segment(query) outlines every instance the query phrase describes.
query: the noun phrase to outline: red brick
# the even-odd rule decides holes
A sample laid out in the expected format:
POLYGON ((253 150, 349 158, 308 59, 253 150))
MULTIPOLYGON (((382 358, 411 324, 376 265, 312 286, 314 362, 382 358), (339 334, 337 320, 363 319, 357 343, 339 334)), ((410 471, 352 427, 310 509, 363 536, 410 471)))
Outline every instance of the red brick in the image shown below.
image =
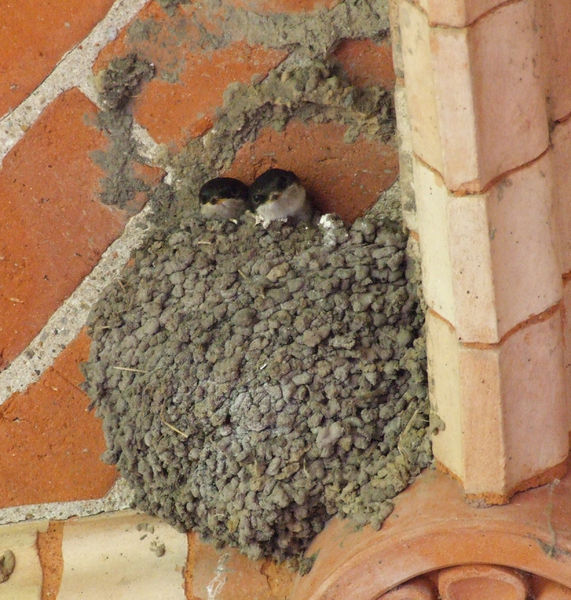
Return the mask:
POLYGON ((364 87, 372 85, 380 85, 387 89, 394 89, 395 76, 392 58, 391 42, 387 40, 377 45, 369 39, 359 40, 348 39, 341 42, 334 52, 333 55, 342 66, 353 85, 364 87))
POLYGON ((0 507, 50 502, 56 502, 98 498, 104 496, 117 478, 116 468, 103 464, 100 460, 100 454, 106 449, 100 421, 87 409, 90 399, 76 386, 83 380, 77 364, 88 359, 89 341, 85 333, 81 333, 69 347, 60 354, 53 367, 47 370, 38 382, 32 385, 23 393, 17 393, 0 407, 0 507))
POLYGON ((0 368, 20 353, 40 330, 50 316, 70 294, 98 261, 103 251, 122 231, 126 218, 124 212, 102 205, 98 200, 99 180, 106 174, 90 160, 89 152, 107 148, 107 140, 101 132, 85 123, 93 119, 96 108, 78 90, 71 90, 59 96, 44 112, 35 124, 5 158, 0 174, 0 312, 0 368))
POLYGON ((269 590, 266 580, 254 563, 234 549, 225 549, 217 550, 209 544, 197 538, 196 545, 196 557, 192 577, 193 597, 204 598, 212 597, 208 589, 216 590, 215 597, 219 600, 247 600, 253 597, 263 598, 268 596, 269 590))
POLYGON ((86 36, 90 31, 104 16, 114 0, 93 0, 89 2, 78 0, 47 0, 40 2, 33 0, 15 0, 2 3, 0 25, 1 50, 0 55, 0 115, 14 108, 30 94, 52 70, 63 55, 86 36))
POLYGON ((93 65, 93 71, 97 72, 107 67, 111 59, 133 52, 153 63, 156 69, 157 76, 161 77, 165 71, 171 71, 178 66, 173 54, 179 46, 183 45, 188 48, 200 48, 200 31, 188 16, 184 14, 178 14, 174 17, 169 17, 157 2, 149 2, 126 27, 122 29, 117 38, 102 49, 93 65), (147 36, 133 34, 137 29, 147 31, 147 36))
POLYGON ((338 123, 315 124, 292 120, 280 133, 269 127, 263 130, 254 142, 246 144, 240 148, 230 169, 225 175, 239 178, 249 184, 260 174, 269 168, 276 167, 292 170, 300 177, 321 212, 336 212, 347 222, 351 222, 374 204, 381 192, 391 186, 398 174, 398 157, 395 147, 361 137, 351 144, 344 143, 343 138, 346 128, 338 123))

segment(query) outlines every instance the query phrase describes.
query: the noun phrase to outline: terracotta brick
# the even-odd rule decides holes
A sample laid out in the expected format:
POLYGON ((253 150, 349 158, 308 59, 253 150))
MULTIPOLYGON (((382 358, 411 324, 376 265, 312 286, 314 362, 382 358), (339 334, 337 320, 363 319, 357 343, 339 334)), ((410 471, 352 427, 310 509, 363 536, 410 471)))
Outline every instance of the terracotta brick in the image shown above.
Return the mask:
POLYGON ((552 161, 554 173, 554 184, 553 188, 555 217, 552 222, 559 241, 559 255, 563 274, 571 272, 571 201, 571 170, 569 166, 571 162, 571 118, 564 122, 556 125, 552 133, 552 161))
MULTIPOLYGON (((382 594, 420 575, 429 574, 431 579, 441 569, 454 565, 489 565, 488 569, 495 569, 494 565, 509 565, 515 569, 535 573, 560 585, 550 586, 552 595, 546 593, 545 600, 567 600, 571 579, 571 472, 553 484, 516 495, 510 504, 483 510, 467 504, 458 482, 443 474, 428 468, 405 490, 395 498, 395 508, 378 532, 369 527, 355 528, 347 519, 333 518, 315 538, 307 551, 307 555, 318 554, 313 567, 307 575, 296 578, 290 600, 369 600, 382 598, 382 594)), ((514 594, 493 594, 485 589, 474 595, 452 596, 449 600, 468 600, 485 598, 525 600, 514 594)), ((540 600, 543 596, 531 596, 540 600)))
POLYGON ((400 9, 403 55, 407 99, 414 152, 442 175, 449 190, 475 193, 484 190, 495 178, 540 156, 548 147, 547 115, 544 94, 544 81, 529 65, 540 65, 539 46, 535 30, 533 2, 526 0, 516 3, 508 3, 477 22, 470 28, 458 29, 431 27, 427 16, 417 7, 404 2, 400 9))
POLYGON ((63 94, 47 108, 35 124, 5 158, 0 174, 0 311, 3 317, 0 326, 0 367, 15 357, 41 329, 51 314, 72 291, 97 262, 105 249, 120 233, 126 220, 125 214, 98 202, 99 181, 105 173, 90 160, 89 152, 107 148, 107 141, 103 134, 85 123, 94 116, 96 108, 76 89, 63 94))
POLYGON ((152 1, 147 4, 127 26, 122 29, 116 39, 102 49, 93 65, 93 71, 97 72, 106 67, 113 58, 134 52, 154 64, 157 77, 162 78, 176 79, 185 63, 183 53, 190 50, 211 49, 212 45, 201 38, 200 29, 196 22, 197 9, 193 4, 185 5, 185 13, 177 13, 173 16, 168 15, 158 2, 152 1), (191 14, 186 14, 189 9, 191 14))
POLYGON ((192 577, 193 596, 205 600, 212 598, 219 600, 270 600, 271 592, 268 581, 261 569, 261 561, 253 562, 233 548, 226 548, 217 550, 211 545, 197 539, 195 551, 195 562, 192 577))
POLYGON ((39 4, 31 0, 20 0, 16 2, 3 3, 0 25, 0 39, 2 39, 0 78, 0 115, 14 108, 36 88, 50 72, 65 53, 84 38, 90 31, 104 16, 114 0, 96 0, 86 3, 76 0, 47 0, 39 4))
POLYGON ((541 5, 543 28, 541 37, 544 44, 545 60, 542 66, 546 71, 548 79, 548 100, 551 120, 555 121, 567 117, 571 112, 571 72, 568 67, 571 61, 571 4, 567 2, 558 2, 554 0, 548 0, 541 5))
POLYGON ((565 382, 565 388, 567 396, 569 432, 571 433, 571 279, 566 278, 564 282, 563 295, 563 326, 564 348, 565 382))
POLYGON ((486 228, 488 235, 493 266, 493 282, 495 294, 499 337, 503 336, 521 322, 535 315, 539 315, 560 301, 562 292, 560 267, 557 257, 557 241, 552 226, 552 198, 553 178, 550 158, 545 155, 538 160, 503 179, 490 189, 487 195, 487 210, 488 220, 486 228))
POLYGON ((501 180, 483 196, 451 197, 449 211, 449 240, 453 271, 453 284, 456 302, 455 322, 460 339, 467 342, 496 343, 510 330, 528 318, 542 313, 559 302, 561 295, 561 278, 556 251, 556 244, 550 224, 552 176, 549 157, 545 157, 501 180))
POLYGON ((42 586, 42 570, 36 547, 37 535, 47 528, 47 521, 37 523, 26 523, 0 526, 0 555, 9 550, 13 553, 15 561, 14 569, 9 578, 0 584, 0 599, 5 600, 39 600, 42 586))
POLYGON ((88 409, 89 399, 77 386, 82 380, 77 363, 87 360, 89 346, 87 337, 83 332, 56 360, 53 367, 47 370, 37 383, 30 386, 26 392, 16 394, 0 407, 0 501, 1 507, 60 501, 80 500, 103 497, 117 478, 116 469, 100 462, 100 455, 106 449, 100 422, 88 409))
POLYGON ((277 167, 294 171, 304 184, 321 212, 335 212, 349 223, 373 205, 382 191, 390 187, 398 175, 398 155, 394 147, 360 137, 349 145, 343 141, 345 127, 336 123, 315 124, 294 119, 279 133, 270 127, 264 129, 254 142, 244 144, 238 151, 234 161, 226 175, 241 178, 248 184, 268 168, 277 167))
POLYGON ((560 311, 555 311, 544 318, 519 329, 498 345, 465 345, 459 342, 457 334, 451 326, 430 311, 427 316, 427 336, 428 368, 431 405, 446 426, 433 437, 433 452, 438 462, 461 481, 467 494, 490 503, 506 502, 516 489, 524 489, 548 481, 550 469, 559 468, 568 451, 568 413, 562 370, 563 354, 560 311))
POLYGON ((41 600, 56 600, 61 581, 61 577, 63 572, 63 561, 61 545, 63 536, 63 529, 64 523, 59 521, 49 523, 46 531, 38 533, 37 540, 37 548, 43 574, 42 583, 42 595, 41 600))
MULTIPOLYGON (((533 66, 540 63, 535 17, 535 3, 529 0, 516 3, 508 3, 474 25, 470 38, 470 51, 473 62, 471 73, 478 126, 479 172, 478 178, 482 188, 501 173, 524 164, 537 157, 547 149, 549 143, 547 113, 545 102, 545 82, 541 73, 537 73, 533 66)), ((445 63, 439 63, 442 69, 446 68, 445 63)))
POLYGON ((378 600, 435 600, 435 595, 434 586, 428 578, 424 577, 418 577, 382 595, 378 600))
POLYGON ((389 39, 377 44, 370 40, 356 40, 348 39, 342 41, 336 49, 333 55, 344 69, 353 85, 361 87, 373 85, 380 85, 388 89, 393 89, 395 82, 395 74, 393 66, 391 46, 389 39))
POLYGON ((532 575, 531 580, 531 586, 533 591, 532 596, 535 600, 571 600, 571 589, 555 582, 538 576, 532 575))
POLYGON ((466 493, 492 503, 508 500, 513 491, 526 482, 531 482, 528 487, 549 481, 543 474, 564 462, 568 452, 567 406, 563 378, 563 354, 560 311, 556 311, 547 318, 516 331, 498 346, 483 348, 460 346, 459 353, 460 385, 465 472, 464 484, 466 493))
POLYGON ((234 0, 233 4, 238 7, 258 13, 262 14, 277 13, 293 13, 308 12, 323 9, 330 9, 339 4, 340 0, 234 0))
POLYGON ((262 562, 260 569, 267 579, 270 590, 270 600, 285 600, 289 598, 291 590, 296 573, 290 569, 283 563, 278 564, 270 560, 266 560, 262 562))
POLYGON ((558 303, 561 297, 561 281, 554 237, 550 222, 552 177, 549 158, 545 156, 501 180, 485 194, 464 196, 450 194, 441 178, 416 159, 414 163, 415 188, 417 195, 418 220, 423 267, 423 288, 428 305, 455 326, 459 339, 465 342, 496 343, 509 331, 528 318, 542 313, 558 303))
POLYGON ((185 600, 183 573, 187 551, 187 536, 156 518, 127 511, 93 517, 67 520, 64 526, 62 549, 64 567, 58 600, 98 600, 102 599, 125 600, 153 600, 160 598, 171 600, 185 600))

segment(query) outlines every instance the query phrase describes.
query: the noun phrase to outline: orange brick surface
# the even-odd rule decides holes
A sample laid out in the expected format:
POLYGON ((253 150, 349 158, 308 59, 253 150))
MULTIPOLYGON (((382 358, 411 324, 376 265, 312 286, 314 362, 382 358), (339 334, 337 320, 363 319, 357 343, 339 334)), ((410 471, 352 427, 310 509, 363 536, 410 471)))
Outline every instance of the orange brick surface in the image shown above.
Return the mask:
POLYGON ((226 175, 240 178, 249 184, 261 173, 272 166, 292 170, 299 176, 311 195, 315 204, 321 212, 335 212, 349 223, 362 214, 375 203, 380 193, 392 185, 398 174, 398 156, 394 147, 360 137, 354 143, 346 144, 343 140, 345 126, 335 123, 317 124, 291 120, 281 133, 270 127, 263 130, 254 142, 245 144, 240 148, 230 169, 226 175))
POLYGON ((59 521, 49 523, 47 531, 38 533, 37 542, 38 555, 42 566, 43 579, 42 580, 42 595, 41 600, 56 600, 61 581, 63 570, 63 561, 61 545, 62 543, 64 522, 59 521))
POLYGON ((102 19, 114 0, 92 0, 86 3, 79 0, 46 0, 39 3, 33 0, 15 0, 1 3, 0 30, 0 115, 14 108, 32 92, 50 72, 63 55, 88 34, 94 25, 102 19))
POLYGON ((205 53, 194 53, 186 56, 186 67, 180 76, 180 81, 174 84, 157 78, 153 79, 134 102, 134 114, 139 123, 145 127, 158 142, 165 143, 174 141, 177 145, 206 132, 214 123, 216 108, 222 106, 224 90, 233 82, 248 82, 255 74, 266 75, 269 70, 279 64, 287 56, 285 52, 249 45, 243 42, 237 42, 227 47, 205 53))
POLYGON ((99 180, 106 174, 89 159, 89 152, 107 147, 107 140, 101 132, 85 123, 95 114, 95 106, 76 89, 60 95, 44 112, 35 124, 5 158, 0 173, 0 300, 0 368, 8 363, 27 346, 53 312, 76 287, 97 262, 104 250, 122 231, 126 218, 122 212, 103 205, 98 201, 99 180))
POLYGON ((364 87, 372 85, 380 85, 387 89, 394 89, 395 75, 393 66, 391 44, 387 39, 378 45, 370 40, 364 40, 345 40, 341 42, 333 54, 345 71, 353 85, 364 87))
POLYGON ((87 408, 90 400, 77 386, 83 380, 77 364, 88 359, 89 337, 82 332, 57 359, 53 367, 47 370, 38 382, 30 386, 26 392, 16 394, 0 407, 0 507, 48 502, 78 500, 103 497, 111 487, 117 476, 115 468, 101 463, 99 456, 106 449, 100 422, 87 408))

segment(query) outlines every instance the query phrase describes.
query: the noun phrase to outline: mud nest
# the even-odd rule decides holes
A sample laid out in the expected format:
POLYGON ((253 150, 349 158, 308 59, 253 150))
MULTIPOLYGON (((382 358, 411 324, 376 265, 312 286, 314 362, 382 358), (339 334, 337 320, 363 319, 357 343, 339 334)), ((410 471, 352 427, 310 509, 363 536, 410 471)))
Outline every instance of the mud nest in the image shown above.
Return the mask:
POLYGON ((360 218, 349 228, 330 215, 310 226, 273 223, 265 230, 244 215, 238 223, 211 221, 192 216, 174 224, 166 222, 156 228, 89 318, 93 340, 89 362, 84 365, 86 388, 103 423, 108 447, 103 460, 116 465, 135 490, 135 505, 183 529, 197 531, 207 540, 238 547, 253 559, 263 556, 281 560, 299 556, 332 515, 348 516, 357 523, 379 526, 392 509, 391 501, 430 460, 423 315, 405 251, 407 238, 399 223, 380 217, 360 218))

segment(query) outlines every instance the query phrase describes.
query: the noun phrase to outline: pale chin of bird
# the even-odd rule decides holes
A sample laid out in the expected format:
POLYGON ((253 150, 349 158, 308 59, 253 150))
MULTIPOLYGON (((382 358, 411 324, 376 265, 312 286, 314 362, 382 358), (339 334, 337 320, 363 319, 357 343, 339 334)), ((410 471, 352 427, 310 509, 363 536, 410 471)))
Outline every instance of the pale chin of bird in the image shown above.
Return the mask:
POLYGON ((261 224, 264 228, 268 227, 269 223, 276 220, 285 221, 290 217, 295 218, 300 221, 308 221, 311 217, 311 207, 307 198, 305 188, 298 182, 292 184, 280 194, 277 199, 268 201, 258 206, 256 210, 256 223, 261 224))
POLYGON ((201 205, 200 211, 203 216, 207 218, 230 219, 238 219, 247 208, 246 202, 240 198, 227 198, 214 204, 208 203, 201 205))

